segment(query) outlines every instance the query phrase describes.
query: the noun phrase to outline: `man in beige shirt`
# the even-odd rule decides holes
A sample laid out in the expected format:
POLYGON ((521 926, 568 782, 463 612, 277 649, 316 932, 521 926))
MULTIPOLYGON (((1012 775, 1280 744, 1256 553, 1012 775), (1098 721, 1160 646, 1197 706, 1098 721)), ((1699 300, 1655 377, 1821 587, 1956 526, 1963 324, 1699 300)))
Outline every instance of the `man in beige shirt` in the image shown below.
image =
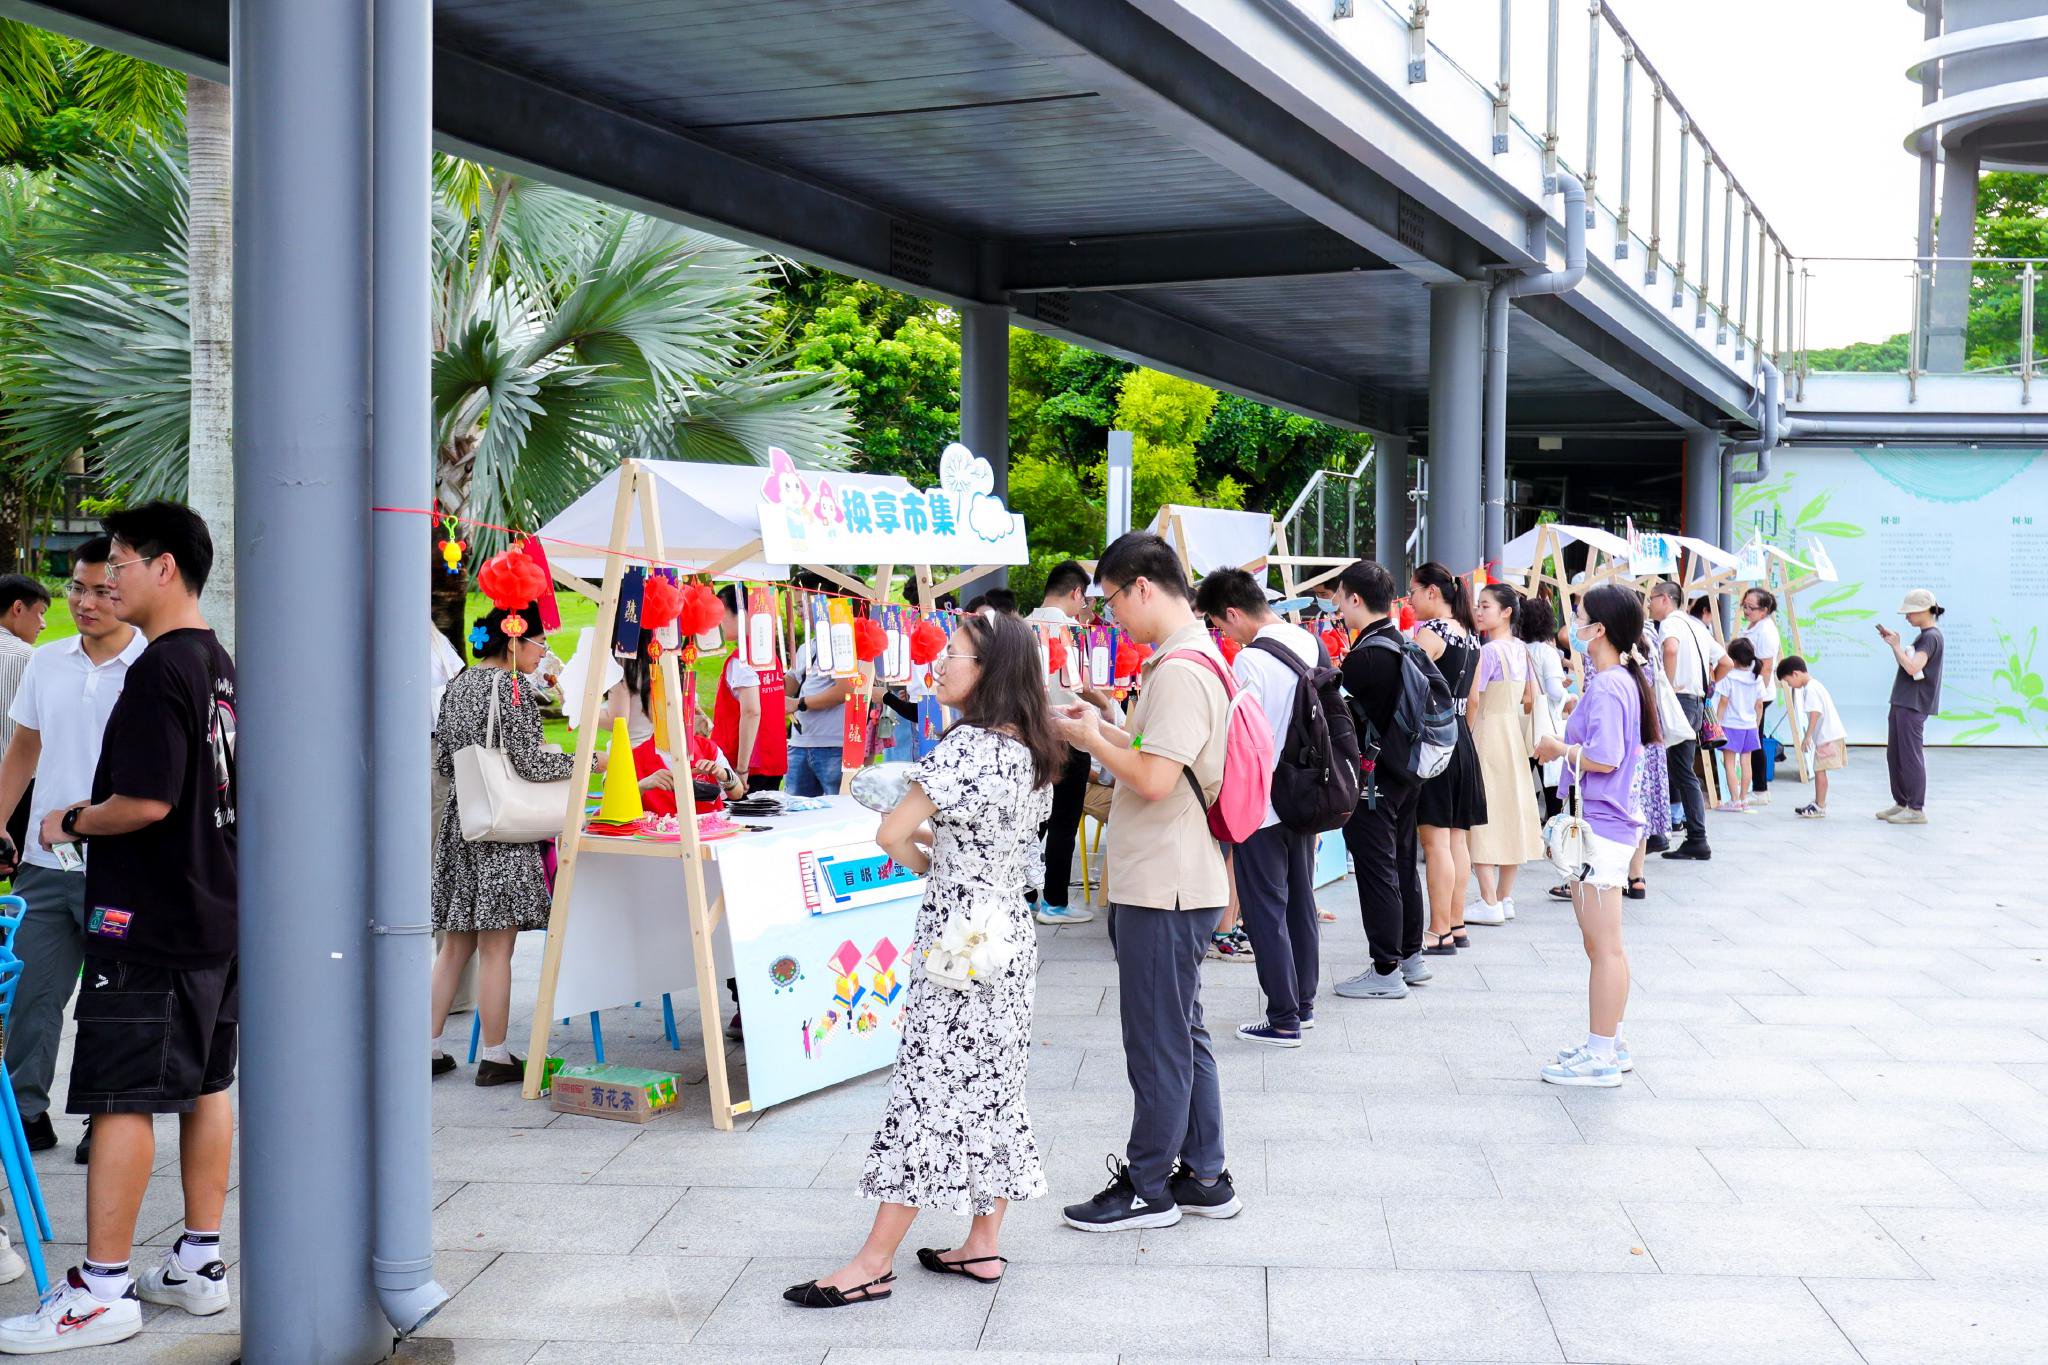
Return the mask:
POLYGON ((1219 676, 1191 652, 1224 664, 1193 606, 1190 588, 1173 548, 1155 534, 1131 532, 1111 545, 1097 565, 1102 615, 1153 649, 1125 728, 1113 727, 1085 703, 1056 710, 1063 736, 1114 776, 1108 878, 1116 895, 1109 912, 1109 931, 1117 952, 1123 1042, 1135 1108, 1125 1162, 1110 1158, 1115 1179, 1096 1198, 1064 1209, 1067 1225, 1091 1232, 1169 1226, 1183 1216, 1230 1217, 1242 1209, 1225 1166, 1219 1081, 1199 997, 1199 972, 1218 913, 1230 899, 1224 852, 1208 830, 1206 810, 1222 787, 1228 695, 1219 676))

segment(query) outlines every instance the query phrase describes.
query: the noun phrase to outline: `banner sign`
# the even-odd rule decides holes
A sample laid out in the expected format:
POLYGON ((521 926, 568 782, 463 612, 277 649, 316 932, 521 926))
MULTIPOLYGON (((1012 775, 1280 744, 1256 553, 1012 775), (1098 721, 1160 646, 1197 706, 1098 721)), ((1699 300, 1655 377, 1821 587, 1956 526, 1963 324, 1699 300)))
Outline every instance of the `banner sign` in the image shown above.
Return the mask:
POLYGON ((1628 524, 1629 556, 1629 573, 1636 576, 1654 575, 1674 577, 1678 574, 1677 548, 1670 536, 1658 531, 1636 531, 1631 520, 1628 524))
POLYGON ((800 472, 785 451, 772 448, 759 511, 764 557, 777 563, 872 564, 1023 565, 1029 558, 1023 519, 993 495, 994 475, 989 463, 955 442, 942 453, 939 487, 920 490, 901 479, 824 471, 800 472))

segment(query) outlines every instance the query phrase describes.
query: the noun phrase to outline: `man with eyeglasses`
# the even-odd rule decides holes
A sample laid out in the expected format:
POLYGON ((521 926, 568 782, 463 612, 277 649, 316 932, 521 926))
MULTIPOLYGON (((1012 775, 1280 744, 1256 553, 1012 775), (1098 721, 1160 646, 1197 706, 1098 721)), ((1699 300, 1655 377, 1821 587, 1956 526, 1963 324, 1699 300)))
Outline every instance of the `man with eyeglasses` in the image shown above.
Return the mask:
MULTIPOLYGON (((7 712, 14 731, 0 759, 0 806, 10 806, 28 792, 32 830, 39 829, 46 815, 88 798, 108 716, 123 687, 129 667, 147 645, 140 632, 114 616, 108 583, 109 539, 100 535, 76 548, 65 594, 78 634, 35 649, 7 712)), ((84 872, 73 845, 51 850, 32 837, 0 853, 13 868, 15 890, 29 905, 14 946, 24 965, 6 1035, 6 1060, 31 1151, 53 1148, 58 1140, 48 1108, 64 1012, 76 983, 84 953, 84 872)), ((89 1158, 89 1129, 77 1153, 81 1165, 89 1158)))

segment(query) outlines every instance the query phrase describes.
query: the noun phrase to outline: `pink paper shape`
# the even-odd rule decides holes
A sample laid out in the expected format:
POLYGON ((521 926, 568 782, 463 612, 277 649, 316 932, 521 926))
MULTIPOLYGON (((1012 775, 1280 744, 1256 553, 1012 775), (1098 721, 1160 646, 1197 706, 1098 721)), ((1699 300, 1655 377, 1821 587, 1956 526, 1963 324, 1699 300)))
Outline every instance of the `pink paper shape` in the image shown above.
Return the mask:
POLYGON ((853 941, 849 940, 842 943, 827 961, 836 968, 839 975, 849 975, 860 962, 860 955, 853 941))
POLYGON ((891 941, 885 937, 878 942, 871 954, 869 959, 878 971, 885 972, 889 971, 894 961, 898 958, 899 954, 891 941))

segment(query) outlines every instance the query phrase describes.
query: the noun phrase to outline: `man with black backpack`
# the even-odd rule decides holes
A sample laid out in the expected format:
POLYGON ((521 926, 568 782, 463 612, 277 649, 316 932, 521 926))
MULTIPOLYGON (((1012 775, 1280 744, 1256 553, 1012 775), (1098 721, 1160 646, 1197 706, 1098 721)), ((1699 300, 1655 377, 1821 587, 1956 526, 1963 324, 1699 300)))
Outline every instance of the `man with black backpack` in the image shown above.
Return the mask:
POLYGON ((1387 569, 1372 560, 1361 560, 1346 568, 1337 581, 1339 609, 1354 638, 1342 670, 1362 753, 1368 765, 1357 806, 1343 833, 1351 854, 1372 966, 1334 986, 1338 996, 1357 999, 1398 999, 1432 976, 1420 953, 1427 912, 1417 867, 1417 806, 1423 782, 1417 776, 1413 717, 1404 724, 1400 716, 1410 668, 1436 672, 1421 651, 1408 645, 1390 618, 1395 586, 1387 569))
POLYGON ((1299 1047, 1304 1029, 1312 1027, 1319 972, 1319 933, 1313 881, 1314 843, 1320 829, 1339 827, 1356 799, 1356 742, 1345 759, 1335 759, 1323 696, 1340 715, 1342 733, 1348 740, 1351 728, 1338 700, 1337 677, 1320 642, 1305 629, 1285 622, 1272 611, 1266 591, 1247 571, 1232 568, 1210 571, 1197 586, 1195 608, 1215 629, 1240 646, 1232 667, 1239 684, 1257 698, 1273 741, 1273 790, 1259 829, 1233 851, 1233 873, 1244 925, 1252 941, 1258 975, 1267 1006, 1267 1018, 1238 1028, 1241 1040, 1273 1046, 1299 1047))

